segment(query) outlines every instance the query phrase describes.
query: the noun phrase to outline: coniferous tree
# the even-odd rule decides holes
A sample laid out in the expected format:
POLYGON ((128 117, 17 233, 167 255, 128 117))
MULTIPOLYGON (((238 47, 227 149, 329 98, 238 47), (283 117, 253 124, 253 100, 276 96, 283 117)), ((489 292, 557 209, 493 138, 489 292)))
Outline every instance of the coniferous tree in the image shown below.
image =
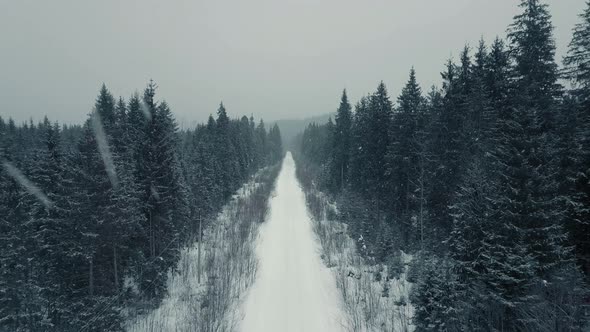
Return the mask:
POLYGON ((148 247, 145 256, 149 258, 152 265, 147 267, 151 270, 142 281, 151 287, 148 291, 157 296, 162 295, 165 279, 161 274, 165 273, 166 262, 171 261, 176 254, 173 248, 177 248, 189 217, 187 194, 179 164, 177 153, 178 138, 176 125, 166 102, 158 103, 154 100, 156 85, 151 81, 144 93, 143 103, 147 110, 147 122, 143 133, 144 141, 140 143, 140 148, 138 167, 138 181, 141 185, 142 199, 147 205, 144 211, 147 224, 148 247), (155 259, 160 256, 164 259, 155 259), (155 283, 156 278, 159 282, 155 283))
POLYGON ((480 40, 475 56, 475 60, 472 69, 472 90, 468 102, 468 107, 470 111, 468 117, 468 126, 473 143, 470 149, 471 153, 477 156, 491 149, 489 138, 493 129, 493 125, 496 121, 495 116, 495 112, 491 103, 491 97, 487 89, 486 82, 488 78, 490 69, 488 49, 483 40, 480 40))
POLYGON ((270 164, 274 164, 282 160, 283 154, 283 149, 280 130, 277 124, 274 124, 269 131, 268 135, 268 139, 270 159, 270 164))
POLYGON ((177 263, 179 255, 177 249, 195 234, 194 222, 199 216, 210 221, 227 200, 227 193, 232 192, 256 170, 282 155, 279 126, 274 126, 268 136, 262 125, 259 141, 256 130, 245 117, 240 121, 227 120, 226 138, 234 152, 224 155, 219 152, 220 131, 214 118, 205 126, 179 133, 167 103, 154 101, 156 85, 150 82, 141 100, 136 93, 126 105, 121 97, 117 102, 105 85, 101 87, 93 109, 84 125, 65 125, 61 128, 47 119, 38 124, 28 121, 20 125, 0 118, 0 247, 0 330, 37 331, 122 330, 121 304, 139 300, 157 304, 164 290, 168 270, 177 263), (226 183, 220 173, 222 157, 238 167, 226 183), (139 294, 125 291, 124 279, 139 286, 139 294), (255 165, 253 151, 261 152, 255 165))
MULTIPOLYGON (((353 117, 353 124, 351 129, 352 137, 350 160, 350 169, 349 173, 351 187, 358 188, 359 193, 365 194, 364 190, 367 173, 367 169, 363 167, 363 163, 368 158, 366 138, 364 133, 368 132, 368 120, 369 116, 368 105, 368 97, 362 97, 355 106, 355 111, 353 117)), ((305 144, 305 139, 303 141, 305 144)))
POLYGON ((570 79, 576 83, 575 90, 579 92, 584 105, 587 106, 590 101, 590 2, 587 2, 584 12, 580 14, 581 21, 575 25, 572 39, 569 45, 568 52, 564 59, 564 76, 570 79))
POLYGON ((539 260, 541 269, 549 269, 564 257, 562 208, 555 198, 557 187, 556 179, 552 176, 551 147, 554 143, 552 135, 555 128, 556 98, 559 91, 557 83, 557 66, 554 60, 555 47, 552 35, 552 27, 546 5, 536 0, 524 0, 521 4, 524 13, 516 16, 509 33, 511 44, 510 52, 515 62, 515 72, 517 100, 515 107, 511 110, 504 110, 506 114, 501 116, 500 142, 498 152, 503 156, 498 156, 508 168, 503 173, 507 183, 519 197, 512 197, 510 210, 516 208, 523 217, 520 221, 528 239, 533 256, 539 260))
POLYGON ((39 299, 45 301, 47 310, 47 324, 54 327, 72 317, 72 313, 68 309, 67 297, 68 285, 63 276, 68 275, 71 269, 68 240, 72 238, 72 226, 71 222, 72 208, 68 198, 68 175, 66 169, 68 165, 60 143, 60 132, 58 124, 52 124, 45 118, 40 128, 45 147, 39 150, 37 157, 38 162, 32 171, 30 180, 38 186, 51 203, 49 205, 38 200, 32 200, 30 221, 35 230, 33 237, 36 249, 36 260, 39 264, 38 269, 43 276, 37 284, 40 290, 39 299))
POLYGON ((446 233, 450 231, 451 220, 448 209, 457 186, 459 182, 466 150, 465 149, 466 142, 464 128, 465 117, 462 90, 466 84, 459 80, 457 65, 448 60, 446 70, 442 75, 443 79, 443 95, 441 107, 431 115, 434 117, 432 124, 433 130, 431 143, 432 159, 434 163, 438 165, 434 170, 432 188, 428 198, 431 208, 431 218, 439 231, 446 233))
POLYGON ((235 174, 239 174, 239 166, 238 161, 234 159, 235 153, 235 147, 232 143, 230 129, 230 121, 223 103, 221 103, 217 111, 216 128, 216 133, 219 163, 225 166, 220 170, 221 174, 222 187, 226 189, 225 190, 222 197, 229 197, 233 191, 236 185, 235 178, 234 179, 235 174))
POLYGON ((485 77, 485 87, 493 114, 492 119, 492 130, 494 130, 499 111, 508 107, 510 95, 510 78, 509 55, 502 40, 498 38, 496 38, 490 48, 490 51, 486 61, 486 65, 487 69, 485 77))
POLYGON ((392 102, 390 101, 387 90, 383 82, 378 85, 377 91, 369 98, 369 109, 370 113, 369 122, 369 127, 370 131, 365 134, 369 136, 367 140, 367 149, 370 157, 367 161, 366 166, 368 170, 368 187, 365 189, 374 188, 372 194, 380 195, 388 193, 382 178, 386 168, 386 162, 385 158, 391 139, 389 135, 389 130, 392 118, 393 110, 392 102))
POLYGON ((338 108, 335 120, 334 138, 332 151, 333 155, 332 173, 336 177, 331 181, 336 185, 331 191, 340 190, 344 186, 349 168, 352 132, 352 109, 347 97, 346 90, 343 90, 339 108, 338 108))
POLYGON ((420 153, 423 147, 419 140, 420 132, 424 123, 423 119, 425 104, 425 100, 422 95, 421 89, 417 83, 414 68, 410 72, 409 79, 398 99, 399 106, 395 111, 389 133, 390 141, 386 157, 387 162, 386 171, 390 193, 391 205, 390 212, 400 220, 398 224, 403 235, 402 240, 407 241, 411 230, 409 226, 415 227, 418 220, 416 215, 420 197, 416 195, 420 188, 419 179, 421 170, 419 164, 420 153))
POLYGON ((256 133, 256 146, 258 147, 257 151, 258 159, 266 164, 268 162, 267 158, 268 144, 267 133, 263 119, 262 121, 261 119, 255 131, 256 133))
POLYGON ((572 96, 567 99, 562 108, 563 119, 560 134, 569 139, 565 143, 561 135, 561 146, 567 148, 562 150, 562 155, 569 159, 568 179, 574 183, 569 187, 570 199, 574 204, 570 206, 571 211, 568 230, 574 244, 578 261, 586 275, 590 275, 590 241, 586 235, 590 230, 587 222, 590 218, 590 160, 590 115, 590 2, 588 2, 585 10, 580 16, 581 22, 576 24, 567 54, 564 60, 565 69, 564 74, 573 84, 572 96), (575 128, 572 134, 572 127, 575 128))
POLYGON ((453 271, 452 263, 448 260, 438 258, 434 256, 422 261, 421 277, 412 290, 412 302, 415 306, 415 314, 414 323, 416 327, 416 331, 460 331, 458 321, 459 317, 457 297, 457 281, 453 271))
POLYGON ((524 12, 514 17, 514 23, 510 26, 508 36, 510 43, 510 54, 514 61, 514 77, 517 94, 512 96, 516 101, 518 106, 527 108, 534 112, 540 112, 540 131, 549 132, 554 129, 555 113, 555 98, 559 95, 560 87, 557 83, 558 73, 555 59, 555 43, 553 37, 553 27, 547 4, 543 4, 540 0, 522 0, 520 6, 524 12))
MULTIPOLYGON (((435 263, 420 276, 414 288, 415 324, 418 330, 576 330, 584 326, 583 301, 586 286, 573 262, 572 247, 576 250, 578 264, 588 269, 587 223, 589 200, 587 144, 590 140, 587 79, 587 53, 588 8, 575 30, 566 63, 565 77, 572 80, 572 88, 565 95, 557 81, 557 66, 554 60, 555 47, 548 8, 538 0, 522 0, 522 14, 517 15, 509 29, 509 49, 498 37, 489 47, 481 40, 472 58, 468 46, 462 50, 458 65, 449 60, 443 75, 442 91, 433 89, 416 118, 407 106, 420 89, 411 77, 398 100, 399 104, 387 121, 379 113, 378 93, 362 98, 357 104, 351 127, 350 164, 346 187, 340 192, 320 186, 335 193, 340 210, 339 217, 346 222, 362 253, 379 261, 394 254, 396 245, 419 236, 422 250, 434 249, 435 263), (375 123, 375 119, 391 122, 385 135, 375 123), (388 141, 384 170, 379 143, 388 141)), ((317 183, 338 177, 335 160, 337 143, 332 146, 327 139, 332 124, 310 125, 302 134, 301 149, 305 168, 316 174, 301 176, 303 183, 317 183)))

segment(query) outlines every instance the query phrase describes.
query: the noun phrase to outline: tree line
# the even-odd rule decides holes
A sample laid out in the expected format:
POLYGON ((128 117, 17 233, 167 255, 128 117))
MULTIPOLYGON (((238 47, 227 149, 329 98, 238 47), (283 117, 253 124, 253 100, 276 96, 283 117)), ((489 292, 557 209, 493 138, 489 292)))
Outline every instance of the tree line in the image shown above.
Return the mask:
POLYGON ((45 119, 36 125, 31 121, 18 126, 12 119, 0 119, 0 254, 0 330, 21 331, 40 331, 121 330, 122 315, 126 307, 153 308, 166 292, 167 271, 176 265, 181 247, 197 238, 199 219, 205 224, 210 222, 236 189, 260 168, 279 162, 283 153, 280 132, 276 125, 267 132, 263 120, 256 124, 253 118, 230 119, 223 104, 219 106, 216 119, 210 116, 207 124, 180 132, 168 103, 155 100, 156 85, 151 81, 141 96, 136 93, 127 100, 115 99, 105 86, 101 88, 93 109, 84 125, 60 125, 45 119))
POLYGON ((378 262, 392 262, 399 249, 416 253, 410 276, 415 283, 411 300, 415 308, 414 323, 418 331, 578 331, 586 326, 590 265, 590 1, 580 16, 561 69, 556 63, 553 30, 548 6, 538 0, 521 0, 521 11, 508 28, 507 39, 496 38, 490 45, 482 40, 475 47, 465 46, 457 62, 448 60, 442 73, 442 88, 433 87, 424 94, 417 82, 414 67, 395 104, 390 98, 384 84, 380 83, 375 92, 360 99, 353 110, 344 90, 334 122, 309 125, 300 138, 300 159, 308 175, 304 179, 332 195, 339 203, 339 217, 346 223, 364 253, 378 262))

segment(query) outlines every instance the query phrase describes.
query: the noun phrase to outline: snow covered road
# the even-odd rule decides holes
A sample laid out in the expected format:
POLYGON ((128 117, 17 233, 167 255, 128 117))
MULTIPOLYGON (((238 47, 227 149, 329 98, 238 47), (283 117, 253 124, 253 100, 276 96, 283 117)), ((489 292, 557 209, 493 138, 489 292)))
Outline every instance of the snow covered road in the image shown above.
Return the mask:
POLYGON ((323 264, 319 255, 319 249, 306 208, 304 193, 301 189, 295 175, 295 165, 290 153, 288 152, 277 180, 275 196, 270 200, 270 214, 266 223, 261 226, 256 251, 259 262, 257 278, 248 293, 242 309, 244 316, 240 329, 245 332, 288 332, 292 331, 319 332, 342 331, 342 323, 339 296, 332 274, 323 264))

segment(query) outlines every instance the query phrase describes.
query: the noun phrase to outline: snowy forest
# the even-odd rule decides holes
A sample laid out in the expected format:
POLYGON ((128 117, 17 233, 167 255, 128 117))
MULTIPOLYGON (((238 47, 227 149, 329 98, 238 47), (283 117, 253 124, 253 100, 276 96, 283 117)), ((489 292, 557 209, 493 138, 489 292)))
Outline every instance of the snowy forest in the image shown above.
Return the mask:
POLYGON ((469 331, 569 332, 590 330, 590 1, 564 4, 558 0, 523 0, 513 3, 449 0, 431 3, 429 12, 412 1, 383 1, 370 4, 327 0, 316 2, 159 2, 157 6, 139 6, 125 2, 76 5, 13 2, 0 10, 0 21, 12 29, 0 29, 8 60, 0 62, 0 71, 6 74, 0 97, 0 332, 88 331, 167 332, 382 332, 469 331), (112 93, 148 80, 147 71, 160 83, 149 80, 142 92, 112 93), (219 97, 248 115, 232 117, 219 97), (460 48, 456 57, 446 58, 446 46, 460 48), (388 90, 398 78, 399 91, 388 90), (448 23, 459 16, 466 21, 448 23))
POLYGON ((268 132, 262 119, 258 124, 253 118, 230 119, 222 103, 215 117, 210 116, 208 122, 193 129, 179 130, 168 103, 156 99, 156 84, 150 81, 141 96, 136 93, 127 100, 115 98, 103 84, 94 107, 83 125, 61 125, 46 118, 38 124, 32 122, 17 124, 11 119, 0 119, 0 189, 0 331, 118 331, 122 329, 122 308, 146 309, 157 307, 166 292, 167 271, 177 265, 182 247, 199 239, 200 223, 205 229, 235 191, 261 168, 278 163, 283 155, 280 130, 275 124, 268 132))
POLYGON ((414 307, 413 324, 416 331, 579 331, 588 329, 590 259, 590 1, 580 17, 561 67, 557 65, 551 15, 546 4, 538 0, 523 0, 506 37, 465 46, 457 60, 448 60, 442 71, 442 86, 424 90, 416 83, 420 68, 411 68, 407 82, 395 102, 382 82, 373 93, 360 99, 353 108, 344 90, 334 121, 323 124, 310 124, 297 140, 298 175, 304 187, 322 191, 338 206, 335 218, 344 223, 365 259, 394 268, 401 263, 400 252, 413 254, 406 277, 413 285, 408 299, 414 307))

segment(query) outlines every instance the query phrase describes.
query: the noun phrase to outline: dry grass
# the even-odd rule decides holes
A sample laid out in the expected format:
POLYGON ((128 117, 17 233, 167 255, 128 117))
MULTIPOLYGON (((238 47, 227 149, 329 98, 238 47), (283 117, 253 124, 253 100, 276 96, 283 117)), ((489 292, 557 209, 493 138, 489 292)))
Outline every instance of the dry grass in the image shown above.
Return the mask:
POLYGON ((198 282, 198 247, 196 243, 182 250, 181 257, 175 272, 168 275, 168 293, 160 307, 147 314, 132 318, 127 325, 127 331, 147 332, 158 331, 203 331, 210 332, 231 331, 235 330, 240 319, 234 306, 240 302, 245 290, 252 284, 256 276, 257 262, 254 250, 254 243, 257 236, 258 225, 266 219, 268 208, 268 200, 280 167, 274 166, 260 171, 250 182, 245 185, 219 215, 215 223, 204 231, 202 247, 202 268, 201 283, 198 282))
POLYGON ((338 212, 336 206, 329 202, 328 198, 319 191, 312 189, 306 189, 306 196, 308 207, 314 223, 314 229, 322 246, 322 257, 325 263, 333 272, 336 278, 337 286, 341 293, 342 305, 347 319, 344 326, 347 331, 390 331, 401 332, 412 331, 411 319, 413 314, 413 308, 409 302, 408 297, 412 285, 406 279, 407 264, 412 258, 402 253, 396 268, 402 271, 396 278, 389 275, 387 266, 380 264, 375 264, 364 258, 358 253, 355 241, 349 237, 346 225, 334 219, 338 212))

